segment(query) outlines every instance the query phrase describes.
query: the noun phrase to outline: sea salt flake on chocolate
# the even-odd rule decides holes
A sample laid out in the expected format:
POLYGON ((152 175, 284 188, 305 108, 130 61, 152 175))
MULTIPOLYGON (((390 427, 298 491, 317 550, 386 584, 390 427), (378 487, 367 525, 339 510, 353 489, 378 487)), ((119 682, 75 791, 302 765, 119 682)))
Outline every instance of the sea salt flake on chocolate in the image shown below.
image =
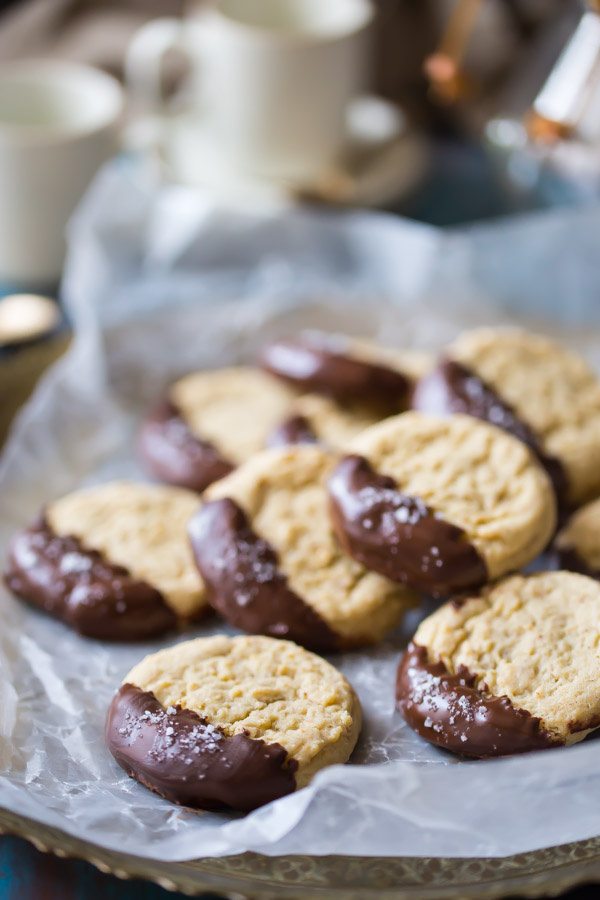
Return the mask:
POLYGON ((22 567, 27 569, 35 567, 38 561, 38 555, 34 551, 29 548, 19 548, 19 562, 22 567))
POLYGON ((62 574, 79 573, 90 570, 93 564, 92 560, 88 557, 76 552, 67 552, 61 559, 59 568, 62 574))

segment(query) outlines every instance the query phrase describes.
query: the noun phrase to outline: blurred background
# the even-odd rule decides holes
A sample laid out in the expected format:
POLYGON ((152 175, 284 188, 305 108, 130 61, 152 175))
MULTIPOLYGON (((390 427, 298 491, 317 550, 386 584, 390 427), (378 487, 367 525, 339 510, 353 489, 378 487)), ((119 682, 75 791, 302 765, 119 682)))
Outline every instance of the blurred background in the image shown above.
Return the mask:
MULTIPOLYGON (((539 209, 596 203, 600 195, 600 2, 594 0, 316 0, 5 0, 0 5, 0 295, 57 294, 66 248, 64 236, 68 221, 99 168, 113 158, 154 165, 164 183, 181 183, 217 205, 264 210, 306 202, 337 208, 368 208, 388 211, 437 226, 452 226, 539 209)), ((58 310, 31 297, 14 300, 0 302, 0 353, 53 330, 61 320, 58 310)))
MULTIPOLYGON (((342 172, 326 173, 314 183, 302 185, 302 193, 319 202, 345 202, 382 207, 435 224, 449 225, 541 206, 592 200, 599 193, 598 106, 600 99, 600 27, 590 26, 593 5, 579 0, 374 0, 375 13, 370 29, 369 65, 364 89, 394 105, 359 109, 354 124, 363 144, 379 144, 369 155, 347 146, 342 172), (542 92, 553 70, 555 78, 551 91, 542 92)), ((0 59, 4 62, 42 57, 81 62, 100 68, 124 80, 128 47, 143 24, 157 17, 180 16, 189 23, 210 4, 162 0, 5 0, 0 15, 0 59)), ((170 100, 170 113, 185 106, 185 91, 190 89, 190 60, 171 48, 160 63, 162 97, 170 100)), ((149 111, 140 96, 129 91, 128 122, 149 111)), ((143 127, 127 134, 127 145, 144 143, 143 127)), ((223 174, 204 170, 204 183, 216 185, 223 174)), ((191 181, 185 161, 174 174, 191 181)))

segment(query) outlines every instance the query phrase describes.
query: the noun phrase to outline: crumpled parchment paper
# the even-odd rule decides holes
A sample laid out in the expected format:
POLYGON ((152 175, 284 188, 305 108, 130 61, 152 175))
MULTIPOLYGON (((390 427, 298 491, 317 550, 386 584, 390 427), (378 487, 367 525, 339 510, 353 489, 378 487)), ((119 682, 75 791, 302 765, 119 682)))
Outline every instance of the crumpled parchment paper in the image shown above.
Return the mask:
MULTIPOLYGON (((558 333, 600 367, 600 210, 559 212, 447 234, 420 225, 377 215, 278 211, 256 216, 211 209, 200 195, 184 188, 159 186, 154 173, 118 162, 101 174, 73 222, 64 292, 77 334, 72 351, 47 374, 17 421, 0 465, 0 546, 48 500, 78 486, 120 476, 143 477, 131 448, 141 414, 170 380, 189 369, 249 360, 265 340, 307 325, 378 337, 389 343, 435 349, 464 327, 528 318, 531 326, 558 333)), ((195 813, 166 803, 126 777, 103 747, 103 721, 111 695, 130 666, 147 653, 174 640, 116 647, 80 638, 60 624, 18 603, 2 587, 0 599, 0 805, 103 846, 167 861, 253 850, 268 854, 498 856, 585 838, 600 833, 600 768, 598 743, 498 761, 463 763, 427 745, 411 732, 393 708, 394 671, 405 639, 399 633, 375 649, 334 659, 353 683, 364 705, 366 726, 351 765, 323 770, 310 787, 246 816, 195 813)), ((221 626, 212 622, 181 638, 210 633, 221 626)))

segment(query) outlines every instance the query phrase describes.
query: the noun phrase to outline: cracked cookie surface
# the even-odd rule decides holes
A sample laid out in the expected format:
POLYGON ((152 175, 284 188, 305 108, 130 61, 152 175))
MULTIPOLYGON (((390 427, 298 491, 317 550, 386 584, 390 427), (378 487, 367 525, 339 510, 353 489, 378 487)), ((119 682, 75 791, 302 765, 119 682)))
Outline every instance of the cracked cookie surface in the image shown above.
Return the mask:
POLYGON ((347 761, 357 741, 361 725, 360 704, 352 688, 342 674, 320 657, 290 642, 259 636, 224 637, 216 636, 182 643, 147 657, 130 671, 123 681, 146 691, 151 691, 164 708, 179 706, 194 712, 228 736, 244 733, 251 738, 282 746, 298 765, 295 775, 297 787, 307 784, 316 772, 324 766, 347 761))
POLYGON ((264 372, 247 365, 189 374, 173 384, 166 397, 145 419, 139 434, 139 453, 149 471, 159 480, 201 492, 211 483, 226 475, 239 464, 266 446, 269 436, 286 417, 297 392, 264 372))
POLYGON ((494 579, 531 561, 547 544, 554 530, 556 518, 555 501, 548 477, 524 444, 497 428, 467 416, 435 417, 416 412, 410 412, 386 420, 366 430, 348 445, 349 452, 365 458, 376 474, 393 479, 398 491, 422 501, 434 515, 462 530, 485 564, 488 578, 494 579))
POLYGON ((50 503, 45 510, 45 517, 52 531, 59 536, 75 536, 84 547, 100 552, 108 562, 124 567, 130 573, 158 590, 177 617, 185 619, 197 616, 206 606, 204 587, 194 563, 187 535, 187 524, 199 506, 199 499, 194 493, 177 488, 125 481, 119 481, 77 491, 50 503))
MULTIPOLYGON (((341 646, 353 646, 376 642, 397 625, 405 612, 416 600, 411 591, 367 570, 343 552, 334 534, 329 515, 326 481, 336 461, 336 456, 318 446, 298 445, 293 447, 268 450, 256 456, 226 478, 212 486, 206 493, 206 501, 231 500, 244 512, 252 530, 276 552, 278 570, 287 580, 287 585, 301 601, 317 614, 337 637, 341 646)), ((207 553, 210 553, 210 529, 205 539, 207 553)))
POLYGON ((512 576, 456 604, 449 602, 421 623, 413 639, 414 644, 425 649, 429 664, 442 663, 449 675, 468 673, 474 678, 474 688, 486 697, 507 698, 514 707, 539 720, 541 729, 555 742, 565 744, 577 742, 600 725, 600 584, 580 574, 560 571, 526 576, 512 576))
POLYGON ((464 333, 447 350, 447 356, 465 366, 477 375, 514 409, 519 418, 534 432, 546 453, 560 462, 565 471, 569 499, 572 504, 579 504, 600 494, 600 380, 584 360, 549 338, 513 328, 501 329, 484 328, 464 333))

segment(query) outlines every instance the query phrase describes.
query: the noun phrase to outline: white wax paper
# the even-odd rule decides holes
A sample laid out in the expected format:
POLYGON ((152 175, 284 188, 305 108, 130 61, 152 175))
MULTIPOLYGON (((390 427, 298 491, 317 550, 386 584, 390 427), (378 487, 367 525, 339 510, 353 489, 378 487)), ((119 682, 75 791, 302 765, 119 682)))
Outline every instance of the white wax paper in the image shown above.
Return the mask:
MULTIPOLYGON (((337 215, 303 211, 254 216, 212 210, 199 195, 181 188, 158 186, 153 173, 119 163, 102 173, 72 225, 65 294, 77 335, 72 351, 47 374, 17 421, 0 465, 0 543, 4 548, 12 532, 27 523, 43 502, 78 486, 124 475, 143 477, 133 454, 133 438, 142 413, 171 379, 191 368, 250 360, 267 338, 307 325, 378 337, 391 344, 436 348, 464 327, 529 314, 534 327, 556 332, 600 366, 600 269, 599 258, 600 210, 562 212, 447 234, 412 223, 377 215, 337 215)), ((600 771, 598 743, 491 762, 461 762, 431 747, 410 731, 393 708, 394 671, 404 642, 400 633, 375 649, 332 659, 354 683, 365 709, 365 728, 351 765, 324 770, 308 788, 248 815, 199 814, 168 804, 126 777, 103 746, 103 721, 112 694, 131 664, 168 641, 119 646, 79 638, 61 624, 18 603, 2 588, 0 642, 0 805, 111 849, 169 861, 252 850, 267 853, 456 856, 498 856, 585 838, 600 833, 600 771)), ((214 623, 197 628, 183 639, 222 628, 214 623)))

